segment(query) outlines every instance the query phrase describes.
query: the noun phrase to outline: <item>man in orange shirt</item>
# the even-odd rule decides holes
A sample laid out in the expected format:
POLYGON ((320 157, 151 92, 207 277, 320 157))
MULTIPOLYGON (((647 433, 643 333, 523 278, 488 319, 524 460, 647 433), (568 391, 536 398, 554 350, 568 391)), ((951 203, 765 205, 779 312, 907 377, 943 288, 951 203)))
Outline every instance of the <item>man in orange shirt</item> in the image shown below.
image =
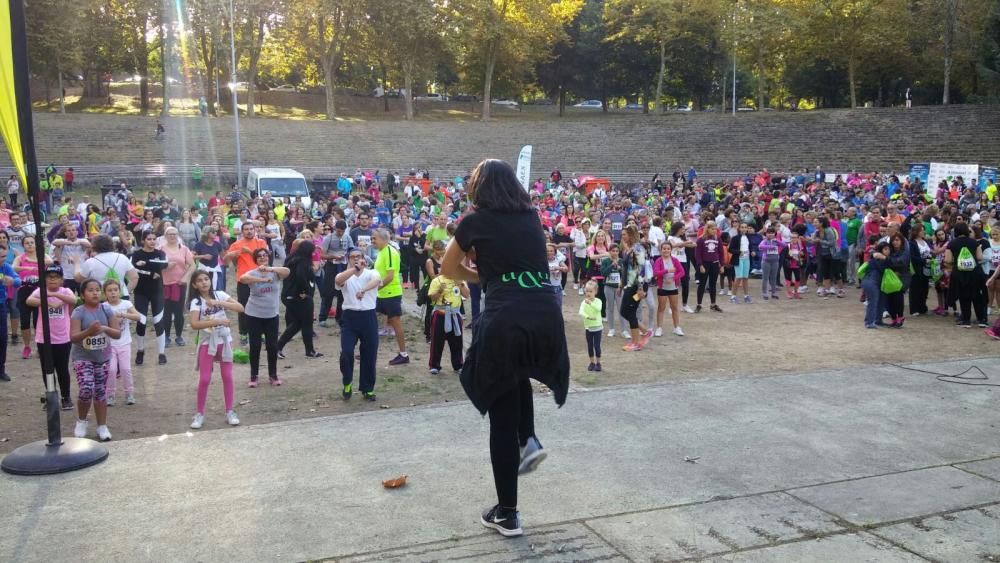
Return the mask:
MULTIPOLYGON (((229 246, 229 250, 224 256, 224 261, 228 263, 235 263, 237 271, 236 280, 240 279, 249 271, 257 266, 252 254, 259 249, 267 249, 267 242, 256 237, 254 222, 249 221, 242 224, 241 231, 241 237, 229 246)), ((246 346, 248 342, 248 333, 245 314, 239 313, 238 322, 241 345, 246 346)), ((237 299, 241 305, 245 306, 249 299, 250 289, 249 285, 237 282, 237 299)))

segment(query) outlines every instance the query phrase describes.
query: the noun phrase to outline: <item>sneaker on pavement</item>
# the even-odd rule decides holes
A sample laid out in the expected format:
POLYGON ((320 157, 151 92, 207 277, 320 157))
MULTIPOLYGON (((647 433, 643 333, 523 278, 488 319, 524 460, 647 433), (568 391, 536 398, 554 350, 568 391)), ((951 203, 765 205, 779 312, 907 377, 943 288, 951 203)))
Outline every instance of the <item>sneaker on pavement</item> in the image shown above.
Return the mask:
POLYGON ((88 420, 81 420, 77 419, 74 430, 74 436, 78 438, 85 438, 87 433, 88 425, 88 420))
POLYGON ((273 386, 280 386, 284 383, 283 382, 279 377, 275 377, 273 378, 269 378, 269 383, 273 386))
POLYGON ((248 383, 248 388, 255 388, 259 385, 257 379, 251 379, 248 383))
POLYGON ((438 368, 430 368, 429 371, 430 374, 435 375, 439 374, 440 373, 440 369, 438 368))
POLYGON ((198 429, 202 428, 204 421, 204 416, 200 413, 196 413, 193 418, 191 425, 190 423, 190 428, 194 429, 198 429))
POLYGON ((173 344, 169 337, 165 337, 165 343, 164 348, 170 348, 174 345, 173 344))
POLYGON ((597 372, 601 372, 602 370, 602 366, 599 362, 595 364, 594 371, 597 372))
POLYGON ((138 365, 143 365, 144 359, 144 350, 138 350, 136 353, 135 364, 138 365))
POLYGON ((24 346, 21 357, 23 358, 21 359, 29 359, 31 355, 31 350, 29 346, 24 346))
POLYGON ((136 401, 133 394, 128 394, 126 398, 126 405, 132 405, 136 404, 136 401))
POLYGON ((351 383, 343 385, 342 396, 343 400, 349 400, 352 395, 352 385, 351 383))
POLYGON ((697 305, 694 311, 696 313, 700 313, 702 309, 702 305, 697 305))
POLYGON ((230 410, 226 412, 226 419, 228 424, 232 426, 236 426, 240 424, 240 421, 236 414, 234 410, 230 410))
POLYGON ((529 437, 525 446, 521 448, 521 454, 518 474, 523 474, 528 473, 536 469, 539 464, 547 457, 547 454, 535 437, 529 437))
POLYGON ((326 328, 328 327, 326 319, 318 322, 318 326, 323 327, 321 328, 326 328))
POLYGON ((99 440, 103 442, 107 442, 112 440, 112 436, 107 426, 105 425, 99 425, 96 430, 99 440))
POLYGON ((277 355, 278 358, 281 359, 286 359, 286 357, 282 350, 278 350, 277 355))
POLYGON ((745 295, 744 298, 744 302, 745 304, 749 304, 752 303, 752 300, 750 296, 749 295, 745 295))
POLYGON ((377 398, 376 394, 372 391, 362 391, 362 395, 365 401, 374 402, 378 399, 377 398))
POLYGON ((627 340, 631 340, 632 338, 631 333, 628 331, 626 331, 622 333, 623 337, 627 340))
POLYGON ((684 336, 684 333, 680 326, 674 328, 672 332, 676 335, 679 336, 684 336))
POLYGON ((579 296, 580 295, 584 295, 584 289, 582 287, 577 290, 579 296))
POLYGON ((653 336, 656 337, 662 337, 663 333, 663 331, 661 327, 657 327, 654 331, 653 336))
POLYGON ((185 346, 186 342, 183 337, 178 336, 175 340, 175 344, 180 347, 185 346))
POLYGON ((159 354, 158 359, 158 363, 159 365, 163 365, 167 364, 167 358, 165 354, 159 354))
POLYGON ((523 531, 521 527, 520 516, 519 512, 514 509, 504 509, 497 504, 481 516, 481 524, 488 528, 492 528, 505 537, 515 537, 523 535, 523 531))
POLYGON ((405 356, 401 353, 388 362, 388 365, 393 366, 408 364, 411 361, 408 355, 405 356))
POLYGON ((734 295, 730 297, 730 301, 732 304, 736 304, 739 302, 737 297, 734 295))
POLYGON ((249 342, 249 338, 248 335, 240 335, 240 345, 243 346, 247 346, 249 342))
POLYGON ((4 381, 8 382, 11 381, 11 380, 8 374, 4 372, 0 372, 0 381, 4 381))
POLYGON ((108 395, 106 399, 106 405, 110 407, 115 405, 115 398, 116 397, 108 395))
POLYGON ((65 411, 69 411, 74 409, 74 404, 72 400, 67 398, 61 400, 61 410, 65 411))
POLYGON ((691 306, 685 305, 682 307, 682 311, 686 313, 694 313, 694 309, 693 311, 690 307, 691 306))
POLYGON ((615 331, 614 329, 610 329, 607 335, 609 338, 613 338, 615 335, 615 331))
POLYGON ((306 357, 309 358, 319 358, 324 356, 321 352, 315 351, 314 351, 310 353, 306 353, 306 357))

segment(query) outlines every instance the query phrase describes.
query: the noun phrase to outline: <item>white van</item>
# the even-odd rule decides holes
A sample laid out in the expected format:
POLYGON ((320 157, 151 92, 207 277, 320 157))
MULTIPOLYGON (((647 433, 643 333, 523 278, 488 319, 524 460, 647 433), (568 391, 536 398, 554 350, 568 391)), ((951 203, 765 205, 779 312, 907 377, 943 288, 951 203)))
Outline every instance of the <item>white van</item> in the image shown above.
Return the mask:
POLYGON ((293 203, 297 200, 302 203, 303 207, 308 210, 311 205, 310 193, 304 175, 292 169, 286 168, 249 168, 246 187, 252 196, 261 196, 269 192, 273 198, 288 197, 293 203))

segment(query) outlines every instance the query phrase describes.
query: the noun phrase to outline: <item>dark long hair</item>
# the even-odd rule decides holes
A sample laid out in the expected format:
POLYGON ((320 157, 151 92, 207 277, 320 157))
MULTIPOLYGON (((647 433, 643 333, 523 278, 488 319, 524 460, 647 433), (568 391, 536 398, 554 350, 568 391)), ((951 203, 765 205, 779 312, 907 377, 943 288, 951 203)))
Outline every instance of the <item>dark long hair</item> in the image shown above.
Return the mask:
POLYGON ((489 209, 508 212, 519 212, 532 210, 531 202, 527 193, 518 180, 512 167, 506 162, 495 159, 487 159, 478 164, 471 174, 469 185, 469 193, 470 199, 477 209, 489 209))
POLYGON ((309 240, 300 240, 293 251, 289 256, 285 263, 286 267, 293 271, 302 263, 312 265, 312 256, 315 249, 314 243, 309 240))

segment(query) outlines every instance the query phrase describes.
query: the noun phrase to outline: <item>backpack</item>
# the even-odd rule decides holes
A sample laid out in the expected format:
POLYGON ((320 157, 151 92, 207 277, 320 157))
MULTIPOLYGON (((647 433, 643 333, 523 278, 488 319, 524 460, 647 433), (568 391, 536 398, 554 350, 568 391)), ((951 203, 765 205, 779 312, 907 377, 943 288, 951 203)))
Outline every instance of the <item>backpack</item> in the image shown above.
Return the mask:
POLYGON ((113 280, 121 284, 122 281, 114 266, 116 266, 119 258, 120 257, 116 256, 115 261, 110 267, 98 258, 98 260, 101 264, 107 268, 107 270, 104 277, 101 281, 102 285, 109 280, 113 280))
POLYGON ((968 247, 963 247, 959 253, 956 262, 957 271, 969 272, 974 270, 976 265, 976 260, 972 253, 968 247))

